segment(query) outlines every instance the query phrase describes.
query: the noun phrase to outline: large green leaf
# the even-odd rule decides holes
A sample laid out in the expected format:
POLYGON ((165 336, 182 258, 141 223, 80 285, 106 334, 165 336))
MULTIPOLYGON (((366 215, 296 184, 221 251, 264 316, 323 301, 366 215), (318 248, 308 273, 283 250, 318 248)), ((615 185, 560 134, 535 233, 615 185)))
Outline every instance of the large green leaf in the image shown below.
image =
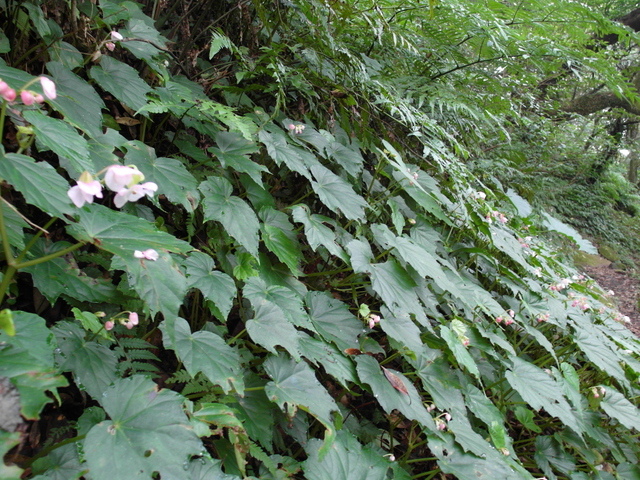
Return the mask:
POLYGON ((259 441, 262 446, 270 451, 272 450, 274 430, 274 411, 276 408, 266 395, 263 388, 268 381, 254 374, 249 370, 245 370, 245 380, 244 378, 245 389, 244 396, 237 398, 238 406, 238 415, 252 439, 259 441))
POLYGON ((220 336, 208 331, 199 331, 192 334, 188 322, 180 317, 164 320, 161 327, 163 333, 171 338, 170 345, 191 375, 195 377, 197 373, 202 372, 213 384, 218 385, 227 393, 233 390, 242 395, 244 387, 239 353, 236 349, 228 345, 220 336))
POLYGON ((303 224, 306 237, 310 247, 316 252, 319 246, 323 246, 333 255, 346 261, 347 257, 343 249, 336 241, 336 233, 324 224, 332 225, 337 228, 335 221, 327 217, 315 214, 310 214, 309 207, 303 204, 299 204, 292 207, 292 215, 294 220, 303 224))
POLYGON ((281 309, 284 317, 294 325, 315 331, 304 308, 301 296, 289 288, 283 286, 272 284, 270 285, 261 278, 254 277, 248 279, 243 290, 244 296, 249 299, 254 307, 261 304, 271 304, 276 306, 281 309))
POLYGON ((299 359, 300 355, 299 348, 299 337, 298 332, 292 323, 286 319, 282 309, 275 304, 270 302, 259 302, 252 305, 254 310, 254 318, 247 321, 245 326, 252 340, 274 354, 276 353, 275 345, 279 345, 285 348, 294 358, 299 359))
POLYGON ((260 228, 261 233, 261 237, 266 247, 277 256, 280 261, 287 265, 293 274, 297 276, 301 274, 299 268, 299 264, 302 259, 301 247, 297 240, 297 236, 286 214, 282 212, 268 207, 264 207, 259 211, 259 216, 262 221, 260 228))
POLYGON ((205 298, 214 304, 221 316, 220 320, 225 322, 233 305, 233 301, 237 294, 236 286, 232 278, 226 274, 222 272, 214 270, 215 266, 213 259, 208 255, 201 252, 192 252, 183 264, 186 268, 187 281, 190 288, 195 288, 199 289, 205 298))
POLYGON ((77 386, 85 391, 98 401, 105 391, 116 379, 116 367, 117 359, 113 351, 105 345, 85 338, 87 332, 74 323, 68 322, 59 322, 52 330, 56 336, 59 347, 57 359, 61 370, 72 372, 77 386))
POLYGON ((165 316, 172 315, 177 315, 187 290, 187 279, 171 255, 165 252, 161 252, 157 261, 143 260, 136 258, 131 254, 124 257, 116 255, 113 259, 111 269, 123 270, 127 272, 129 283, 145 303, 152 316, 161 311, 165 316))
POLYGON ((138 110, 147 104, 146 95, 152 89, 140 77, 137 71, 129 65, 109 56, 101 56, 100 65, 93 66, 89 71, 89 75, 99 84, 102 89, 111 93, 121 102, 134 110, 138 110))
MULTIPOLYGON (((15 210, 11 204, 5 204, 3 201, 1 206, 4 224, 9 242, 10 245, 20 250, 24 249, 24 233, 23 229, 29 226, 22 216, 15 210)), ((0 239, 0 245, 2 242, 1 237, 0 239)))
MULTIPOLYGON (((22 269, 24 271, 32 275, 34 286, 53 304, 62 295, 84 302, 101 303, 113 303, 119 300, 120 296, 112 282, 103 278, 93 278, 88 276, 73 262, 63 256, 22 269)), ((28 259, 37 258, 54 253, 70 246, 67 242, 46 243, 40 239, 30 250, 28 259)))
POLYGON ((506 380, 534 410, 545 409, 547 413, 558 418, 566 425, 570 427, 579 434, 582 430, 569 404, 562 393, 562 386, 557 383, 550 374, 530 363, 515 356, 509 358, 514 366, 505 373, 506 380))
POLYGON ((435 423, 431 416, 423 405, 420 394, 409 380, 399 372, 388 369, 388 374, 392 374, 397 381, 401 382, 407 393, 401 391, 394 387, 389 379, 381 369, 375 358, 367 355, 359 355, 356 359, 358 376, 362 382, 369 385, 375 398, 383 409, 389 414, 396 409, 409 419, 415 420, 428 430, 436 431, 435 423))
POLYGON ((340 301, 332 297, 329 293, 323 292, 308 292, 306 302, 309 308, 311 321, 319 334, 328 342, 333 342, 342 351, 348 348, 358 348, 358 336, 364 333, 363 325, 349 310, 347 305, 340 301))
POLYGON ((93 427, 88 433, 84 442, 84 454, 93 480, 106 480, 132 478, 150 479, 154 472, 159 472, 162 478, 184 478, 185 471, 183 466, 188 464, 189 456, 200 454, 204 447, 191 428, 187 417, 182 408, 183 398, 174 392, 164 389, 159 391, 157 385, 149 379, 137 375, 124 379, 119 379, 98 399, 110 418, 93 427))
POLYGON ((39 208, 52 216, 62 217, 66 214, 71 214, 76 211, 67 195, 69 184, 55 170, 48 162, 37 162, 32 158, 24 155, 9 153, 0 157, 0 177, 9 183, 24 196, 27 202, 39 208))
MULTIPOLYGON (((456 332, 455 324, 452 323, 452 329, 445 325, 440 325, 440 332, 443 339, 444 339, 460 366, 464 366, 468 371, 479 379, 480 375, 477 365, 460 338, 456 332)), ((463 325, 461 321, 457 321, 459 325, 463 325)))
POLYGON ((247 173, 258 185, 262 185, 262 173, 270 173, 266 167, 251 160, 248 155, 255 153, 260 149, 255 141, 249 141, 240 134, 236 132, 230 132, 220 131, 215 138, 217 146, 206 149, 216 156, 224 168, 229 168, 241 173, 247 173))
POLYGON ((616 352, 617 348, 603 335, 597 330, 593 328, 575 328, 573 337, 575 342, 591 361, 599 368, 626 384, 627 381, 616 352))
POLYGON ((52 151, 60 157, 69 161, 71 167, 69 173, 72 176, 79 176, 83 171, 94 172, 94 167, 89 154, 89 147, 86 139, 79 134, 74 128, 64 121, 44 115, 41 110, 30 110, 23 112, 24 118, 33 126, 36 136, 37 142, 45 147, 43 150, 47 149, 52 151))
POLYGON ((274 128, 269 131, 263 129, 258 132, 259 140, 266 146, 269 156, 279 165, 283 163, 292 171, 296 172, 310 180, 311 180, 310 166, 319 165, 318 161, 312 153, 305 149, 289 144, 287 138, 282 130, 278 128, 274 128))
POLYGON ((82 465, 79 458, 77 446, 74 444, 67 444, 55 449, 46 457, 37 459, 32 466, 33 474, 43 473, 39 475, 32 477, 32 480, 75 480, 81 477, 85 469, 82 465))
POLYGON ((121 256, 125 258, 132 257, 135 250, 144 251, 148 249, 164 250, 177 253, 185 253, 193 249, 190 245, 165 232, 158 230, 154 224, 141 218, 110 209, 101 205, 93 204, 78 210, 78 223, 68 226, 67 231, 78 240, 92 243, 102 249, 121 256))
POLYGON ((176 159, 161 157, 156 157, 155 150, 141 142, 134 140, 123 145, 126 150, 125 163, 136 165, 145 176, 145 181, 155 182, 159 187, 155 195, 165 195, 171 202, 183 205, 187 211, 192 212, 198 205, 200 198, 197 182, 182 162, 176 159))
POLYGON ((387 480, 387 472, 391 466, 391 462, 369 447, 363 447, 354 436, 345 431, 341 431, 325 457, 321 459, 318 453, 321 446, 320 439, 311 439, 306 447, 309 456, 304 465, 305 477, 309 480, 387 480))
POLYGON ((204 198, 205 220, 219 221, 224 227, 228 234, 233 237, 255 257, 258 253, 258 237, 259 223, 256 215, 249 205, 237 196, 232 195, 233 188, 229 181, 221 177, 210 177, 199 186, 204 198))
POLYGON ((632 403, 623 395, 614 388, 610 386, 606 386, 606 393, 600 405, 603 410, 611 417, 617 420, 628 429, 634 429, 640 432, 640 411, 637 406, 632 403))
POLYGON ((336 436, 336 432, 331 413, 333 411, 338 412, 339 410, 333 399, 315 377, 313 370, 304 362, 298 362, 282 354, 278 356, 270 356, 264 363, 265 372, 273 379, 265 387, 265 394, 290 416, 295 415, 296 410, 300 408, 315 416, 326 428, 323 445, 318 449, 318 456, 321 460, 329 450, 336 436))
POLYGON ((340 211, 350 220, 359 220, 364 218, 365 213, 365 209, 368 205, 366 201, 360 196, 355 193, 349 183, 322 165, 311 166, 311 171, 315 180, 311 182, 313 188, 320 199, 328 208, 335 212, 340 211))
POLYGON ((334 345, 323 340, 314 338, 308 335, 304 332, 299 332, 299 342, 301 355, 317 366, 324 368, 326 372, 342 384, 345 388, 349 388, 349 383, 359 383, 353 362, 342 352, 334 345))

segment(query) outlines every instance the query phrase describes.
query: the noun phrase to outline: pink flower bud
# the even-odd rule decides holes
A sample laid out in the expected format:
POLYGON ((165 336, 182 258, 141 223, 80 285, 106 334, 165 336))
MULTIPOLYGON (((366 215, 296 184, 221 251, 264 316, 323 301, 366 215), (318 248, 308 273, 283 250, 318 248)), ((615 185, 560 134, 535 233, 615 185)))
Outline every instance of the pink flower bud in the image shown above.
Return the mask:
POLYGON ((115 325, 113 321, 109 320, 110 321, 106 321, 104 325, 105 330, 109 331, 113 329, 115 325))
POLYGON ((111 42, 107 42, 106 41, 105 46, 109 51, 114 51, 116 47, 115 43, 111 42))
POLYGON ((22 102, 27 106, 33 105, 35 102, 35 97, 33 93, 27 90, 23 90, 20 94, 22 102))
POLYGON ((5 82, 0 80, 0 95, 2 95, 7 91, 10 89, 9 85, 5 82))
POLYGON ((130 312, 129 317, 129 323, 131 323, 133 325, 138 325, 139 321, 139 318, 137 313, 135 312, 130 312))
POLYGON ((40 104, 44 103, 45 100, 43 96, 39 94, 35 94, 34 96, 35 100, 36 103, 40 104))
POLYGON ((16 99, 17 95, 16 91, 12 88, 8 88, 5 92, 1 94, 4 100, 9 101, 7 102, 12 102, 16 99))

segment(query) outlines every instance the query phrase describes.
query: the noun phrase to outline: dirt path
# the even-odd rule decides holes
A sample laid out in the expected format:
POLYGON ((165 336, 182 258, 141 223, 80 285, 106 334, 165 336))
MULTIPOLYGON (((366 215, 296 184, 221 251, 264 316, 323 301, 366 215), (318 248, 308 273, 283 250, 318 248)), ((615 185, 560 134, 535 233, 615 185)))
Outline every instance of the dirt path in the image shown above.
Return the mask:
POLYGON ((628 328, 640 337, 640 313, 638 310, 638 293, 640 290, 640 282, 628 273, 611 267, 611 263, 607 262, 601 265, 595 266, 586 266, 582 268, 590 277, 597 281, 600 286, 606 290, 613 290, 615 294, 613 298, 622 314, 627 315, 632 321, 628 328))

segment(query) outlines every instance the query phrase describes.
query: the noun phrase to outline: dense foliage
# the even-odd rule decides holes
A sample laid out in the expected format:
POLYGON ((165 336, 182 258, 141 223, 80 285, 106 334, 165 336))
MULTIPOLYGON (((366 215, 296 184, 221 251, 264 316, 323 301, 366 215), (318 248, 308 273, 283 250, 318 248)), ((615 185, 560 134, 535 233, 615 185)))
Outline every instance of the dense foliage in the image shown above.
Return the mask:
MULTIPOLYGON (((548 165, 562 165, 566 139, 594 120, 571 116, 575 92, 606 88, 628 103, 639 99, 620 58, 632 58, 637 35, 603 16, 625 14, 623 2, 607 2, 602 10, 574 1, 294 1, 74 2, 4 1, 0 38, 0 130, 2 134, 0 232, 5 267, 0 286, 0 373, 3 391, 20 396, 19 415, 3 414, 0 449, 6 456, 0 477, 8 479, 262 479, 357 480, 457 478, 462 479, 640 479, 639 342, 625 327, 608 294, 560 260, 531 218, 521 217, 504 192, 512 179, 523 193, 548 165), (615 46, 600 40, 615 34, 615 46)), ((579 158, 605 162, 611 145, 598 141, 579 158)))

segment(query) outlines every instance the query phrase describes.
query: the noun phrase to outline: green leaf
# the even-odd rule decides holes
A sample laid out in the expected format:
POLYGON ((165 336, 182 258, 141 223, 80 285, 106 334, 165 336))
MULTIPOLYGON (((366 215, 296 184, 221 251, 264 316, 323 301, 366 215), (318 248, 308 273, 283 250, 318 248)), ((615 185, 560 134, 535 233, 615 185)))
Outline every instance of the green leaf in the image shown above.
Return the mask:
POLYGON ((11 311, 15 328, 14 336, 3 330, 0 330, 0 343, 4 346, 0 350, 0 376, 7 377, 12 377, 32 371, 48 371, 54 367, 53 352, 56 345, 53 336, 47 327, 45 320, 34 314, 18 311, 11 311))
POLYGON ((212 332, 204 331, 199 331, 192 334, 187 320, 177 317, 173 319, 164 321, 161 328, 164 335, 169 335, 171 339, 171 347, 193 377, 201 371, 212 383, 221 387, 225 393, 235 391, 241 396, 244 390, 240 357, 238 351, 230 346, 220 337, 212 332), (169 334, 168 329, 172 330, 169 334))
POLYGON ((620 364, 616 351, 610 347, 610 341, 603 335, 595 329, 591 328, 574 328, 574 333, 573 338, 576 343, 594 365, 626 384, 625 374, 620 364))
POLYGON ((233 305, 233 301, 237 294, 236 286, 232 278, 226 274, 222 272, 214 270, 215 266, 213 259, 209 256, 201 252, 191 252, 189 256, 183 264, 186 268, 186 275, 189 288, 198 288, 206 299, 213 302, 220 313, 222 322, 226 322, 229 313, 233 305))
POLYGON ((354 192, 350 184, 338 176, 322 165, 316 165, 309 168, 315 180, 311 182, 312 187, 322 202, 330 209, 335 212, 340 210, 349 220, 356 220, 363 219, 365 214, 364 210, 368 205, 366 201, 354 192))
POLYGON ((606 392, 600 405, 603 410, 611 417, 617 420, 628 429, 634 429, 640 432, 640 412, 637 406, 632 403, 623 395, 611 386, 605 386, 606 392))
POLYGON ((84 454, 93 480, 111 480, 115 478, 131 478, 133 471, 139 478, 151 478, 154 472, 158 472, 164 478, 184 478, 184 468, 191 455, 197 455, 205 448, 190 427, 189 421, 182 408, 182 398, 174 392, 165 389, 158 391, 157 385, 149 379, 137 375, 124 379, 119 379, 98 399, 110 418, 93 427, 88 433, 84 442, 84 454))
POLYGON ((126 214, 122 212, 112 210, 102 205, 92 204, 77 210, 78 222, 67 227, 67 231, 78 240, 91 243, 102 249, 126 258, 132 257, 135 250, 143 251, 151 248, 160 251, 164 250, 177 253, 185 253, 193 249, 191 245, 165 232, 158 230, 155 225, 141 218, 126 214))
MULTIPOLYGON (((4 223, 10 245, 20 250, 24 249, 24 233, 23 229, 29 227, 29 225, 25 220, 11 204, 7 203, 6 204, 3 199, 1 206, 0 206, 3 217, 4 223)), ((2 243, 0 238, 0 244, 2 243)))
POLYGON ((391 462, 383 457, 371 447, 363 447, 356 438, 346 431, 341 431, 325 457, 321 459, 319 452, 322 443, 317 439, 311 439, 305 449, 308 453, 308 457, 304 464, 305 477, 309 480, 387 480, 387 472, 391 466, 391 462))
POLYGON ((112 57, 108 56, 102 56, 99 66, 94 66, 90 69, 89 74, 100 86, 103 89, 114 95, 118 100, 136 112, 147 104, 146 95, 152 89, 140 77, 137 71, 129 65, 119 61, 112 57))
MULTIPOLYGON (((19 432, 8 432, 0 429, 0 458, 4 458, 7 453, 15 446, 19 444, 21 439, 22 434, 19 432)), ((23 469, 13 465, 10 466, 6 465, 4 461, 0 461, 0 478, 7 480, 20 480, 22 477, 23 469)))
POLYGON ((270 302, 260 302, 252 305, 254 310, 254 317, 246 322, 245 327, 252 340, 274 354, 276 353, 275 345, 279 345, 285 348, 294 358, 299 359, 300 355, 299 350, 299 337, 298 332, 292 323, 285 319, 282 309, 275 304, 270 302))
POLYGON ((69 185, 55 170, 48 162, 35 162, 33 158, 24 155, 10 153, 2 156, 0 160, 0 177, 8 182, 18 191, 23 194, 27 202, 39 208, 50 215, 56 217, 62 217, 66 214, 72 214, 77 210, 72 205, 67 193, 69 185))
POLYGON ((260 228, 262 240, 267 248, 278 257, 279 260, 288 266, 293 275, 300 276, 299 264, 302 259, 302 254, 300 245, 297 240, 297 236, 286 214, 277 210, 268 207, 264 207, 259 211, 259 216, 262 221, 260 228))
POLYGON ((101 135, 102 119, 101 111, 105 108, 105 104, 93 87, 59 62, 47 62, 46 67, 56 84, 57 90, 57 96, 55 100, 48 100, 54 109, 64 116, 65 121, 84 131, 94 137, 101 135))
MULTIPOLYGON (((391 312, 383 312, 380 324, 381 328, 387 335, 398 343, 401 347, 405 347, 412 352, 419 352, 423 346, 420 329, 417 327, 408 314, 393 315, 391 312)), ((400 348, 400 351, 405 353, 405 349, 400 348)))
POLYGON ((277 306, 281 310, 284 317, 292 324, 313 331, 315 331, 304 308, 301 296, 289 288, 274 284, 268 285, 266 281, 261 278, 254 278, 247 279, 243 292, 244 296, 251 301, 253 306, 269 304, 277 306))
MULTIPOLYGON (((84 302, 101 303, 115 302, 119 299, 120 295, 111 281, 103 278, 92 278, 88 276, 78 267, 77 263, 63 256, 21 269, 32 275, 34 286, 53 304, 62 295, 84 302)), ((30 258, 39 258, 56 252, 72 245, 66 242, 46 243, 40 238, 30 251, 30 258)))
POLYGON ((292 207, 292 216, 295 221, 303 224, 306 237, 310 247, 316 252, 319 246, 323 246, 333 255, 345 261, 347 260, 346 254, 340 245, 336 241, 336 234, 328 227, 324 224, 328 224, 338 228, 334 221, 327 217, 315 214, 310 214, 309 207, 303 204, 299 204, 292 207))
POLYGON ((265 372, 271 377, 272 381, 265 386, 265 394, 292 418, 295 414, 296 410, 300 408, 316 417, 325 427, 325 438, 322 446, 318 451, 318 458, 323 458, 329 450, 336 436, 336 430, 333 424, 331 412, 339 410, 333 399, 315 377, 313 370, 304 362, 297 362, 282 354, 278 356, 270 356, 264 363, 265 372))
POLYGON ((218 147, 211 147, 206 149, 217 157, 223 168, 231 168, 237 172, 243 173, 247 173, 258 185, 262 185, 262 173, 270 173, 266 167, 251 160, 248 155, 255 153, 259 151, 258 145, 253 141, 248 140, 236 132, 226 132, 222 131, 217 133, 215 139, 218 147))
POLYGON ((136 259, 132 254, 125 257, 117 256, 113 258, 111 268, 127 271, 129 283, 145 303, 152 316, 159 312, 166 316, 177 315, 187 290, 187 281, 172 256, 167 253, 162 252, 156 261, 136 259))
POLYGON ((301 354, 315 365, 324 368, 326 372, 342 384, 345 388, 349 388, 349 383, 358 383, 354 365, 350 359, 345 357, 343 353, 334 345, 325 341, 313 338, 304 332, 299 332, 301 354))
POLYGON ((477 365, 463 344, 459 335, 453 329, 441 324, 440 329, 441 336, 445 341, 449 348, 460 365, 463 366, 472 374, 477 378, 480 378, 480 374, 477 365))
POLYGON ((40 413, 47 404, 52 402, 52 394, 60 401, 56 389, 68 386, 68 381, 64 376, 60 375, 57 369, 47 372, 32 372, 12 378, 12 382, 19 392, 21 400, 21 414, 25 419, 32 420, 36 420, 40 418, 40 413))
POLYGON ((86 332, 77 325, 70 322, 60 322, 51 329, 56 336, 60 351, 57 358, 61 370, 73 372, 76 383, 80 389, 84 390, 95 399, 99 400, 105 391, 116 379, 116 369, 117 359, 113 351, 103 344, 93 341, 87 341, 85 337, 86 332))
POLYGON ((540 428, 534 421, 534 413, 529 409, 525 407, 521 406, 517 406, 514 413, 519 422, 527 429, 540 434, 542 430, 540 428))
POLYGON ((11 309, 3 309, 0 313, 0 331, 9 336, 15 336, 16 333, 15 326, 13 319, 13 315, 11 309))
POLYGON ((224 178, 211 176, 198 187, 202 193, 205 211, 205 220, 219 221, 228 233, 253 255, 258 256, 258 237, 259 223, 256 215, 249 205, 238 197, 232 195, 233 188, 230 182, 224 178))
POLYGON ((364 160, 359 149, 356 147, 348 147, 336 142, 330 142, 325 148, 327 155, 338 162, 345 170, 348 174, 355 178, 362 172, 364 160))
POLYGON ((191 175, 182 162, 176 159, 161 157, 156 157, 154 149, 139 141, 134 140, 123 145, 126 150, 125 163, 136 165, 145 176, 145 182, 150 181, 159 185, 156 195, 165 195, 171 202, 183 205, 187 211, 193 212, 199 203, 200 195, 196 179, 191 175))
POLYGON ((349 310, 346 304, 334 298, 328 292, 309 292, 306 298, 306 302, 309 308, 311 321, 318 333, 328 342, 332 342, 342 351, 348 348, 357 348, 359 344, 358 341, 358 336, 365 332, 362 324, 349 310))
POLYGON ((289 144, 283 131, 279 128, 273 128, 271 132, 264 129, 258 132, 259 140, 266 146, 268 155, 275 161, 278 166, 283 163, 292 171, 296 172, 310 180, 311 180, 311 174, 308 168, 313 165, 319 165, 318 161, 312 153, 305 149, 298 147, 289 144))
POLYGON ((534 410, 545 409, 547 413, 558 418, 566 425, 572 428, 576 433, 580 434, 582 430, 569 404, 562 393, 562 386, 555 381, 552 376, 534 365, 515 356, 510 358, 513 365, 512 369, 506 371, 505 376, 509 383, 534 410))
POLYGON ((43 474, 32 477, 32 480, 75 480, 81 477, 85 469, 81 463, 78 454, 78 450, 76 444, 67 444, 55 449, 46 457, 37 459, 32 465, 33 474, 43 474))
POLYGON ((378 363, 373 357, 366 355, 360 355, 356 357, 357 371, 360 380, 370 386, 373 394, 382 408, 389 414, 396 409, 409 419, 415 420, 428 430, 435 432, 436 428, 435 423, 431 416, 423 406, 421 396, 412 383, 403 375, 399 372, 390 369, 388 370, 399 379, 407 390, 409 394, 405 394, 395 388, 385 376, 378 363))
POLYGON ((267 397, 263 388, 267 381, 250 372, 249 370, 245 370, 245 390, 244 397, 237 397, 239 413, 238 414, 248 433, 250 438, 258 440, 263 447, 271 451, 272 447, 274 430, 274 414, 275 406, 267 397))

